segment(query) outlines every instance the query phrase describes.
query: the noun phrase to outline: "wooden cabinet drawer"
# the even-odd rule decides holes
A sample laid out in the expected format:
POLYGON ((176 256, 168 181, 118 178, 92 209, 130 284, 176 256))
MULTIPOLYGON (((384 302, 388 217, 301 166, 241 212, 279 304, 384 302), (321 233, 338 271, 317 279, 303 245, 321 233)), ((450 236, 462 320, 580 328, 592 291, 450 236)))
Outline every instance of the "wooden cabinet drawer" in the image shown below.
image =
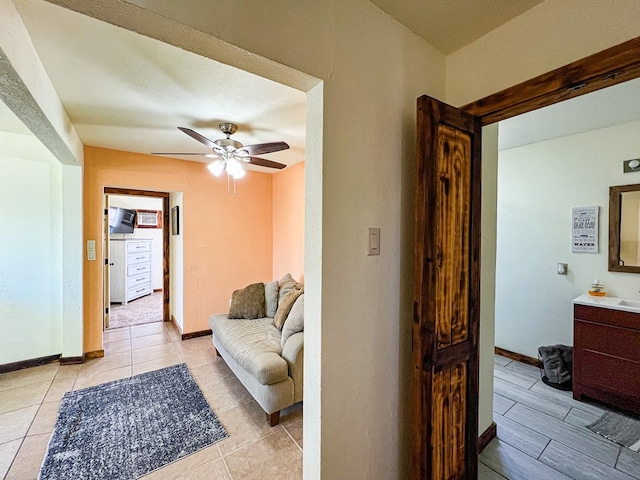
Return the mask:
POLYGON ((574 374, 581 384, 607 391, 619 393, 621 395, 633 397, 637 398, 640 397, 640 363, 590 350, 580 350, 577 355, 574 374))
POLYGON ((128 255, 127 261, 128 265, 131 265, 143 263, 150 263, 151 261, 151 253, 149 252, 144 253, 140 252, 142 253, 133 253, 128 255))
POLYGON ((141 264, 129 265, 127 268, 127 274, 129 277, 144 273, 151 272, 151 266, 150 262, 145 264, 141 264))
POLYGON ((640 362, 640 331, 596 323, 588 322, 576 319, 574 325, 574 344, 581 350, 585 349, 595 351, 604 354, 637 362, 640 362))
POLYGON ((605 308, 593 307, 576 304, 574 307, 574 318, 591 322, 633 329, 640 330, 640 315, 636 313, 624 311, 605 308))
POLYGON ((151 252, 151 241, 147 240, 140 241, 131 241, 127 242, 127 253, 147 252, 151 252))

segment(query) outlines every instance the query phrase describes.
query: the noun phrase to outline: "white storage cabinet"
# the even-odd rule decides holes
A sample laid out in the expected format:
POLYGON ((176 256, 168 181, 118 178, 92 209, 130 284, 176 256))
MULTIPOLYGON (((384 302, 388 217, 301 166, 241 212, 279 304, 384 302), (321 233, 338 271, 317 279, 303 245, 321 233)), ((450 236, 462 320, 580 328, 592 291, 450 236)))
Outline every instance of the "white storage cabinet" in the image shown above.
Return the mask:
POLYGON ((110 302, 126 304, 130 301, 153 293, 152 278, 152 239, 111 239, 110 244, 109 261, 111 265, 110 274, 110 302))

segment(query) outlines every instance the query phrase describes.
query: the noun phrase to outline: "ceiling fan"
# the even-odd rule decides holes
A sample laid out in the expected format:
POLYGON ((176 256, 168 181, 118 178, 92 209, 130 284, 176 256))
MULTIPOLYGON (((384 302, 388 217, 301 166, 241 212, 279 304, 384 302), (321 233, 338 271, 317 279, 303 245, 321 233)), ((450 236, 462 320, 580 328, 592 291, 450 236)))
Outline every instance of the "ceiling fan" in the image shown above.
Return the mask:
POLYGON ((213 153, 151 153, 157 155, 197 155, 217 159, 207 166, 214 175, 218 176, 224 171, 235 180, 244 176, 245 172, 241 163, 246 163, 269 168, 284 169, 286 165, 259 157, 254 156, 288 149, 289 145, 284 142, 274 142, 245 145, 229 137, 237 131, 237 125, 230 123, 220 123, 219 128, 227 137, 213 141, 191 129, 183 127, 176 127, 181 131, 210 148, 213 153))

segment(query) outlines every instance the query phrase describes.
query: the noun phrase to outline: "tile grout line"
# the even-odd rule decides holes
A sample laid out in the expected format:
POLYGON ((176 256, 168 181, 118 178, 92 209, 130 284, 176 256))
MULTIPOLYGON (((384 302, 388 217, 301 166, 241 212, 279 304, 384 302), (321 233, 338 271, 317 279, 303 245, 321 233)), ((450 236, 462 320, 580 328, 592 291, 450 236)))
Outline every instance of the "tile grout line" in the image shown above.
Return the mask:
MULTIPOLYGON (((533 455, 516 445, 514 445, 503 439, 498 436, 496 438, 505 444, 535 460, 538 460, 550 442, 551 438, 545 436, 547 435, 540 434, 548 439, 548 440, 545 446, 537 457, 534 457, 533 455)), ((529 428, 510 418, 506 419, 512 421, 525 428, 529 428)), ((540 433, 539 431, 535 433, 540 433)))
MULTIPOLYGON (((540 453, 536 458, 536 460, 541 461, 540 458, 543 454, 550 444, 552 440, 551 438, 548 438, 548 440, 545 446, 541 451, 540 453)), ((542 463, 544 463, 543 461, 542 463)))
POLYGON ((501 478, 507 480, 508 480, 507 477, 506 477, 483 462, 479 460, 478 459, 478 463, 481 464, 482 464, 491 471, 493 472, 501 478))
MULTIPOLYGON (((302 453, 304 451, 290 433, 285 425, 283 425, 283 429, 289 437, 298 448, 302 453)), ((298 422, 293 422, 296 423, 298 422)), ((291 425, 293 425, 292 423, 291 425)))
MULTIPOLYGON (((261 441, 277 433, 277 431, 273 432, 273 431, 265 435, 231 451, 221 457, 223 458, 227 457, 240 451, 255 444, 256 443, 261 441)), ((279 430, 282 430, 282 426, 278 424, 279 430)))
POLYGON ((618 451, 618 455, 617 453, 616 459, 614 463, 614 469, 618 470, 617 466, 619 461, 623 446, 619 446, 618 451))
POLYGON ((230 480, 233 480, 233 477, 229 469, 228 465, 220 448, 218 443, 216 446, 218 450, 220 457, 226 470, 230 480))
POLYGON ((2 478, 6 479, 10 472, 20 451, 24 443, 25 438, 26 440, 26 434, 21 440, 19 447, 18 447, 14 456, 8 468, 4 477, 2 478))

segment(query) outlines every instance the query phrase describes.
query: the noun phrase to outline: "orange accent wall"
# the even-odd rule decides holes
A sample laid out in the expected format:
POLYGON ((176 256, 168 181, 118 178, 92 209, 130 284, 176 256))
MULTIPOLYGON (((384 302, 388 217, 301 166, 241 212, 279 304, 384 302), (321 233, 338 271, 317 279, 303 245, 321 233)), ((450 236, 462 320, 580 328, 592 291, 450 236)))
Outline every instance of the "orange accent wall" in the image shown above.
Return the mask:
POLYGON ((208 319, 211 314, 228 311, 229 299, 233 290, 255 282, 273 280, 273 175, 252 171, 237 182, 237 195, 227 194, 227 176, 215 177, 207 170, 205 163, 178 160, 155 156, 85 146, 83 191, 84 239, 96 239, 97 261, 84 261, 84 352, 102 349, 102 235, 103 190, 105 186, 169 192, 183 191, 183 207, 180 213, 183 220, 184 250, 184 334, 209 329, 208 319))
POLYGON ((304 278, 304 231, 305 217, 304 213, 305 203, 305 163, 301 162, 274 175, 273 184, 273 279, 280 279, 284 274, 289 273, 298 281, 303 282, 304 278))

